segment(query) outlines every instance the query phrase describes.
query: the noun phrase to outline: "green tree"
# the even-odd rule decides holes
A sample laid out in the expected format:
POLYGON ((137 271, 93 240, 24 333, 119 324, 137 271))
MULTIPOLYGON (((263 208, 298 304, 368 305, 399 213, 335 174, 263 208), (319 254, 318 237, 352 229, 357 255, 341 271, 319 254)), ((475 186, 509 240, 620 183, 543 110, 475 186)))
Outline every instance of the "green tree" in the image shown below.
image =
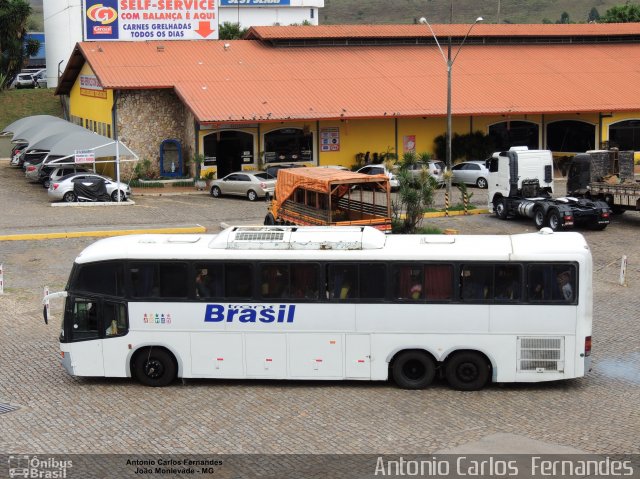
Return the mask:
POLYGON ((568 12, 564 11, 561 15, 559 20, 555 22, 558 24, 567 24, 572 23, 570 20, 570 16, 568 12))
POLYGON ((0 0, 0 75, 4 78, 4 82, 0 84, 0 89, 7 87, 21 70, 24 65, 27 58, 37 52, 39 48, 39 42, 36 40, 25 41, 25 35, 31 12, 31 8, 28 2, 24 0, 0 0))
POLYGON ((219 28, 219 40, 230 40, 241 39, 247 31, 247 29, 241 29, 239 23, 224 22, 219 28))
POLYGON ((400 186, 393 204, 393 213, 394 233, 412 234, 416 232, 424 213, 433 203, 433 192, 437 185, 435 181, 424 167, 419 175, 415 175, 410 168, 417 163, 426 164, 431 158, 431 154, 427 153, 416 154, 411 152, 403 155, 402 160, 396 164, 396 173, 400 186))
POLYGON ((600 15, 596 7, 592 7, 588 15, 587 21, 590 22, 596 22, 600 20, 600 15))
MULTIPOLYGON (((495 143, 492 137, 480 131, 462 135, 454 133, 452 137, 452 161, 459 159, 480 160, 489 157, 495 150, 495 143)), ((446 157, 446 134, 442 134, 434 139, 435 152, 437 159, 444 160, 446 157)))
POLYGON ((600 18, 600 22, 605 23, 621 23, 640 22, 640 5, 636 4, 632 4, 627 1, 626 5, 615 6, 607 10, 604 15, 600 18))

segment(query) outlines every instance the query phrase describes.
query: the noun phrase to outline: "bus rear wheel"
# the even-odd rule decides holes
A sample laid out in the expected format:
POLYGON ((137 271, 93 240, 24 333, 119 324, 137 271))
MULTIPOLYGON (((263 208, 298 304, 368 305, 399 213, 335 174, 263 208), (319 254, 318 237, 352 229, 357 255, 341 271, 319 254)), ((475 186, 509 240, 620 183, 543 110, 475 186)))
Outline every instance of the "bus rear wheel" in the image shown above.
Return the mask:
POLYGON ((490 377, 490 365, 484 356, 474 351, 465 351, 454 354, 447 362, 445 369, 445 377, 450 386, 455 389, 465 391, 472 391, 482 389, 490 377))
POLYGON ((422 389, 428 386, 433 382, 436 372, 436 366, 434 361, 426 352, 413 350, 400 353, 393 362, 392 369, 392 376, 395 382, 400 388, 407 389, 422 389))
POLYGON ((173 356, 165 350, 161 348, 146 348, 137 354, 134 363, 133 368, 135 375, 139 382, 146 386, 157 387, 167 386, 175 380, 177 371, 176 365, 173 356))

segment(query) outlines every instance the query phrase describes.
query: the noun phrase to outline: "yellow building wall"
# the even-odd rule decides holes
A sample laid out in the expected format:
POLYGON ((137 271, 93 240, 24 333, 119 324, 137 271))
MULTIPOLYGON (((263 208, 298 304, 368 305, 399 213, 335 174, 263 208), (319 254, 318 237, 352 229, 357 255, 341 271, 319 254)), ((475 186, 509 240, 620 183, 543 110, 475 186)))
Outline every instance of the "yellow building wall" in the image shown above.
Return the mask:
MULTIPOLYGON (((317 121, 265 124, 261 125, 259 141, 255 128, 237 129, 254 135, 254 154, 256 158, 264 147, 264 135, 270 131, 281 128, 307 128, 313 133, 314 161, 306 166, 321 165, 340 165, 349 168, 355 164, 357 153, 381 153, 389 151, 403 158, 405 140, 413 136, 415 140, 415 152, 419 154, 424 152, 434 154, 435 150, 434 139, 446 133, 446 117, 428 118, 397 118, 397 127, 395 118, 384 119, 317 121), (322 151, 322 131, 326 128, 337 128, 339 133, 339 151, 322 151)), ((539 125, 539 143, 541 148, 546 148, 546 127, 551 123, 564 120, 572 120, 583 121, 594 125, 596 130, 595 145, 599 147, 601 133, 603 141, 608 141, 608 125, 624 120, 640 118, 640 113, 615 113, 612 118, 602 118, 602 134, 600 130, 600 116, 596 113, 575 113, 571 114, 541 115, 500 115, 469 117, 452 117, 453 134, 466 134, 480 131, 487 134, 491 125, 507 121, 528 121, 539 125)), ((203 152, 203 137, 216 130, 199 130, 199 151, 203 152)), ((257 164, 243 166, 244 171, 255 169, 257 164)), ((202 172, 216 171, 216 167, 203 167, 202 172)), ((640 153, 636 153, 636 159, 640 159, 640 153)))
POLYGON ((321 134, 323 128, 329 128, 334 127, 339 129, 339 135, 340 147, 339 151, 318 152, 319 165, 340 165, 349 168, 356 163, 356 154, 369 151, 371 155, 375 152, 380 153, 390 152, 396 154, 395 119, 328 121, 321 121, 319 126, 321 134))
MULTIPOLYGON (((93 92, 96 90, 88 90, 81 92, 80 83, 80 76, 78 77, 70 92, 70 114, 77 117, 111 125, 112 121, 113 91, 109 89, 104 90, 105 98, 101 98, 96 96, 88 96, 89 92, 93 92)), ((95 75, 86 62, 79 75, 95 75)))
MULTIPOLYGON (((79 118, 82 122, 81 126, 104 136, 113 137, 112 113, 113 99, 113 91, 109 89, 105 90, 86 90, 80 88, 80 76, 87 75, 93 76, 94 74, 88 63, 85 63, 78 76, 70 92, 70 113, 72 122, 79 118), (90 124, 86 125, 89 119, 90 124)), ((113 177, 115 169, 113 163, 96 163, 96 172, 113 177)), ((111 158, 102 158, 97 161, 108 160, 111 158)))

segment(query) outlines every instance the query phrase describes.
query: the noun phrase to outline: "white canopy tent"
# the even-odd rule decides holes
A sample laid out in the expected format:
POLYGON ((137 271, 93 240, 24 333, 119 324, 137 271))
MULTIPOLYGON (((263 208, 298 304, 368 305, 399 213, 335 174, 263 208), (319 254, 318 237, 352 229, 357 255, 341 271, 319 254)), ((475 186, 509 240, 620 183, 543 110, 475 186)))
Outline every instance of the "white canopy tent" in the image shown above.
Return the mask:
POLYGON ((69 165, 75 162, 74 157, 77 151, 90 151, 94 153, 95 158, 115 157, 115 160, 106 160, 101 162, 114 162, 116 166, 116 179, 119 188, 120 180, 120 168, 121 156, 133 158, 125 161, 138 161, 138 156, 123 143, 102 135, 97 134, 65 120, 49 115, 36 115, 18 120, 5 127, 0 134, 4 135, 13 134, 12 142, 27 142, 29 150, 37 149, 43 151, 49 151, 49 155, 62 156, 55 161, 59 164, 67 164, 60 161, 69 158, 69 165))

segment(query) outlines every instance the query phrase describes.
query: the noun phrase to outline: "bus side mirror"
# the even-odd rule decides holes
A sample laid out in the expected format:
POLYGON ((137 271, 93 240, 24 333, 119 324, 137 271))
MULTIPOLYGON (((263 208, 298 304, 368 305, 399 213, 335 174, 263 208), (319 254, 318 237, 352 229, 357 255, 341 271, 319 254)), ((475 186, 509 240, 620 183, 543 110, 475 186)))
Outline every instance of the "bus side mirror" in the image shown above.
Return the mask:
POLYGON ((44 305, 43 308, 43 316, 45 324, 48 325, 48 316, 47 305, 44 305))

